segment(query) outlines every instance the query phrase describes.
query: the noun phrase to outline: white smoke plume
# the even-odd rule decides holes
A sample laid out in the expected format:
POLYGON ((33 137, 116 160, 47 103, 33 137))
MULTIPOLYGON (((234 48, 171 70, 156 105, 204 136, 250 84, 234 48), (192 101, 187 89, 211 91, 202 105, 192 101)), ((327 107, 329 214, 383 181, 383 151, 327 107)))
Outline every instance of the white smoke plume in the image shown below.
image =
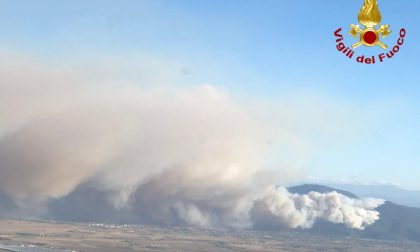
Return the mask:
POLYGON ((77 71, 56 67, 46 67, 34 62, 16 59, 7 61, 5 55, 0 70, 0 192, 17 201, 28 200, 42 202, 65 199, 83 185, 90 185, 98 189, 114 211, 129 214, 132 222, 191 225, 206 227, 225 227, 248 228, 268 223, 294 228, 310 228, 317 219, 344 224, 351 228, 362 229, 376 221, 380 215, 374 210, 382 201, 351 199, 337 193, 298 195, 288 193, 286 189, 270 187, 273 181, 279 181, 289 168, 277 169, 278 175, 273 177, 269 184, 264 178, 264 161, 269 141, 275 137, 272 128, 260 122, 243 106, 234 101, 229 94, 211 85, 178 88, 172 87, 147 88, 137 84, 98 84, 98 80, 83 71, 77 71))
POLYGON ((373 210, 385 202, 379 199, 352 199, 336 192, 324 193, 311 192, 307 195, 291 194, 284 188, 275 188, 271 187, 262 193, 261 197, 254 203, 252 216, 256 218, 254 222, 259 223, 260 221, 269 221, 270 225, 285 225, 292 228, 311 228, 316 221, 320 219, 338 224, 343 224, 352 229, 363 229, 367 226, 372 224, 379 219, 379 213, 373 210), (262 218, 262 220, 257 219, 262 218))

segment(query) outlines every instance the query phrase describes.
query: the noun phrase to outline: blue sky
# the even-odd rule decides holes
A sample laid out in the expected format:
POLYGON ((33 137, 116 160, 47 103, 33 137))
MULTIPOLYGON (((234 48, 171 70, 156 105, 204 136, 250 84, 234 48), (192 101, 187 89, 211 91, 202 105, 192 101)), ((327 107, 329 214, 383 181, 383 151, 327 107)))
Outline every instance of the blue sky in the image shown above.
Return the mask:
MULTIPOLYGON (((401 50, 393 59, 385 63, 372 66, 361 65, 347 59, 335 49, 334 31, 341 26, 344 30, 342 34, 347 34, 348 24, 357 23, 357 14, 363 2, 351 0, 342 1, 220 0, 152 0, 146 1, 130 0, 36 0, 0 0, 0 48, 33 56, 52 63, 67 62, 89 62, 99 60, 105 57, 122 56, 127 59, 145 54, 179 63, 184 74, 179 81, 183 85, 210 83, 224 88, 238 100, 256 99, 277 102, 288 100, 304 109, 316 104, 328 121, 342 120, 346 127, 327 134, 309 127, 304 130, 305 137, 315 146, 314 154, 306 164, 310 177, 321 180, 344 180, 364 182, 392 182, 406 187, 420 189, 420 98, 420 50, 419 46, 420 2, 416 0, 395 1, 378 0, 384 23, 390 23, 393 34, 383 41, 391 46, 395 44, 399 28, 404 27, 407 31, 406 41, 401 50), (337 106, 337 110, 330 114, 331 108, 337 106), (349 124, 356 124, 348 130, 349 124)), ((377 55, 382 50, 359 48, 358 53, 377 55)), ((348 35, 344 41, 350 45, 356 41, 348 35)))

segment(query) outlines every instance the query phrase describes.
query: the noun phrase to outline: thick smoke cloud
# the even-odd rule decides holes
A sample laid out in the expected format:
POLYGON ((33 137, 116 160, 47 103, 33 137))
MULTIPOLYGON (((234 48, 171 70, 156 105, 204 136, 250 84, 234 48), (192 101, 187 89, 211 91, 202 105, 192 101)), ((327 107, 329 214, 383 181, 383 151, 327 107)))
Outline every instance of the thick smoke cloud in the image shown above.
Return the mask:
POLYGON ((0 191, 17 204, 29 202, 39 209, 44 208, 34 205, 48 203, 44 214, 61 219, 85 221, 93 220, 212 227, 249 228, 268 224, 296 228, 310 228, 316 220, 321 219, 359 229, 375 222, 379 217, 375 209, 382 202, 350 199, 336 193, 324 194, 292 195, 284 189, 271 187, 273 181, 281 181, 283 175, 291 172, 278 168, 278 176, 271 176, 272 181, 264 180, 264 159, 274 131, 265 124, 258 122, 245 106, 238 104, 225 92, 211 85, 178 88, 172 87, 147 88, 136 84, 98 84, 98 80, 82 71, 78 72, 52 67, 45 67, 26 61, 15 61, 13 66, 4 65, 0 73, 0 191))
POLYGON ((256 200, 251 211, 252 222, 258 225, 264 224, 273 228, 283 226, 287 226, 293 228, 311 228, 317 220, 323 220, 338 224, 343 224, 349 228, 356 229, 363 229, 367 226, 372 224, 379 219, 379 213, 372 210, 383 204, 383 200, 375 199, 352 199, 336 192, 324 193, 311 192, 307 195, 291 194, 284 188, 275 188, 271 187, 262 193, 262 196, 256 200))

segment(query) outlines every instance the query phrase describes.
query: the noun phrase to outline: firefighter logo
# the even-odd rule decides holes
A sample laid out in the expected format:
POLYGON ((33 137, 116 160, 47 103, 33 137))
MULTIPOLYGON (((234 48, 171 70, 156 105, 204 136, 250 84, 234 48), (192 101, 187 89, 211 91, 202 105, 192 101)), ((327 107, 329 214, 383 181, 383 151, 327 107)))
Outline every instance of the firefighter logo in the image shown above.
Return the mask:
POLYGON ((362 45, 369 47, 378 46, 384 49, 389 47, 380 40, 384 38, 391 34, 390 25, 386 24, 380 25, 378 29, 377 26, 381 23, 382 19, 380 11, 378 5, 377 0, 364 0, 364 4, 360 11, 358 16, 358 20, 361 25, 357 25, 351 24, 350 27, 351 27, 350 34, 354 37, 359 39, 359 41, 353 44, 352 47, 354 49, 362 45))

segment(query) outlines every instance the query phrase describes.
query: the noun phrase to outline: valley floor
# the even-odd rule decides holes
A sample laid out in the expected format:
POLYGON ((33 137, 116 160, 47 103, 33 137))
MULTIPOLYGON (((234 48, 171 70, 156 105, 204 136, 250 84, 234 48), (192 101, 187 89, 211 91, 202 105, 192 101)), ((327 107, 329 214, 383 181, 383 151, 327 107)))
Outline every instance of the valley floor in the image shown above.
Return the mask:
POLYGON ((10 245, 13 251, 57 251, 112 252, 152 251, 189 252, 231 252, 235 251, 254 252, 268 252, 291 251, 296 252, 323 251, 349 251, 377 252, 392 251, 420 251, 420 243, 394 242, 309 235, 296 232, 266 232, 213 230, 190 228, 184 228, 130 225, 123 226, 96 224, 50 223, 52 222, 28 221, 0 220, 0 251, 10 245), (12 247, 25 245, 27 247, 12 247))

